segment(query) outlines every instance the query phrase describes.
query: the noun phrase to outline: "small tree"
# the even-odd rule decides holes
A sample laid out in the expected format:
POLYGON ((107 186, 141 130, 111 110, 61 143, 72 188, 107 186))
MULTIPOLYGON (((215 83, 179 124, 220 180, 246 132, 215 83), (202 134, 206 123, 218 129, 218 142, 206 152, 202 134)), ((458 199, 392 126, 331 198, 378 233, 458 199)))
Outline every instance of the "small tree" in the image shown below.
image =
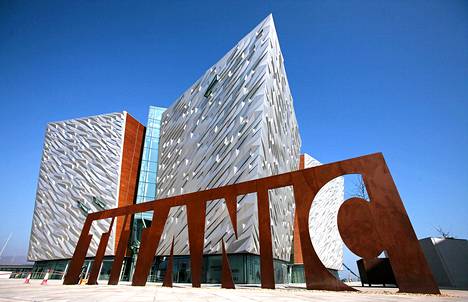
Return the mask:
POLYGON ((354 197, 358 197, 363 199, 369 201, 369 198, 364 181, 361 175, 358 175, 354 181, 353 182, 351 191, 351 195, 354 197))
POLYGON ((435 227, 435 229, 440 236, 445 239, 454 239, 453 235, 452 237, 450 233, 451 232, 448 232, 444 230, 439 226, 440 227, 435 227))

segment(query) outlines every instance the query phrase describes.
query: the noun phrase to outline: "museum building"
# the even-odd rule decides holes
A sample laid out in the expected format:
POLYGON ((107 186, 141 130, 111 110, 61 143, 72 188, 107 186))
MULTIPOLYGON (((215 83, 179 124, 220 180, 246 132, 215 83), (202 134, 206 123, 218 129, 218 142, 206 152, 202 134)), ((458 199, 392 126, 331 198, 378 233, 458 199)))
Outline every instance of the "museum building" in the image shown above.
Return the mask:
MULTIPOLYGON (((144 202, 251 180, 319 165, 318 161, 306 154, 300 154, 301 141, 286 73, 273 18, 269 15, 194 83, 168 108, 150 107, 146 127, 125 111, 51 123, 47 125, 38 182, 28 255, 28 259, 35 262, 32 277, 41 278, 46 271, 52 271, 52 279, 61 279, 72 256, 88 213, 144 202)), ((260 268, 258 218, 255 193, 237 197, 237 239, 223 199, 207 201, 203 270, 203 283, 219 283, 221 272, 221 244, 224 237, 234 282, 249 284, 260 283, 260 268)), ((304 282, 302 258, 295 219, 294 195, 290 186, 269 191, 272 243, 276 283, 304 282)), ((344 199, 344 183, 341 177, 328 182, 316 196, 309 217, 309 225, 314 225, 311 240, 320 259, 328 269, 336 274, 342 265, 342 244, 336 224, 336 214, 344 199)), ((163 281, 172 240, 174 244, 173 282, 188 283, 191 279, 186 210, 184 206, 171 208, 147 281, 163 281)), ((152 225, 152 212, 135 214, 131 222, 119 216, 113 225, 99 276, 100 281, 108 279, 123 223, 132 223, 132 230, 121 273, 121 280, 131 280, 140 244, 142 230, 152 225)), ((110 220, 104 219, 94 222, 90 232, 93 236, 82 273, 85 279, 97 250, 101 234, 109 228, 110 220)))

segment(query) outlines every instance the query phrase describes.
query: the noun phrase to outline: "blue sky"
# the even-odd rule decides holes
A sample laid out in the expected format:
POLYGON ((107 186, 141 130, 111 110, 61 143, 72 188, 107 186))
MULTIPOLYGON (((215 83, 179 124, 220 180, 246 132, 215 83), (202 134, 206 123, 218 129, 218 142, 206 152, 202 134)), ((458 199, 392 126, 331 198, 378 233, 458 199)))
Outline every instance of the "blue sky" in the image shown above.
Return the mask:
POLYGON ((0 245, 12 231, 14 235, 3 255, 26 254, 45 127, 51 121, 125 110, 145 124, 148 105, 168 106, 200 76, 267 15, 273 13, 283 53, 303 143, 302 150, 326 163, 375 152, 383 152, 418 237, 436 235, 434 227, 440 226, 460 238, 468 238, 468 55, 468 1, 358 1, 290 1, 181 2, 85 1, 0 1, 0 102, 4 116, 0 120, 0 180, 2 215, 0 233, 0 245))

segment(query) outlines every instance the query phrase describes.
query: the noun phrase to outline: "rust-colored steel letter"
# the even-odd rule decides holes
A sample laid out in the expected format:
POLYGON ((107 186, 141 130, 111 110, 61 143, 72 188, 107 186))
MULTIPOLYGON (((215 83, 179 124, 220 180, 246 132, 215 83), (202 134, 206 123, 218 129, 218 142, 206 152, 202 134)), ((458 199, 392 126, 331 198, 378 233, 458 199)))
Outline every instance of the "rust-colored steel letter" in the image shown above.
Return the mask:
POLYGON ((146 284, 148 275, 162 234, 169 211, 170 207, 159 203, 154 209, 152 223, 151 227, 143 230, 142 234, 141 243, 136 266, 132 281, 132 286, 143 286, 146 284))
POLYGON ((273 260, 272 241, 271 232, 270 211, 268 193, 268 189, 264 187, 257 188, 257 196, 258 216, 259 230, 260 252, 260 262, 261 284, 261 288, 275 289, 274 271, 273 260))
POLYGON ((119 242, 112 266, 111 271, 109 278, 108 285, 117 285, 119 281, 122 266, 125 254, 127 249, 130 232, 130 215, 125 215, 119 242))
POLYGON ((310 238, 309 227, 309 215, 314 197, 320 188, 316 186, 311 187, 310 182, 307 182, 305 177, 301 173, 294 177, 294 186, 293 186, 296 208, 297 221, 299 228, 300 238, 306 283, 306 289, 341 291, 353 291, 354 289, 348 286, 339 280, 330 273, 323 264, 317 255, 310 238))
POLYGON ((235 286, 232 277, 229 261, 225 248, 224 240, 222 238, 222 269, 221 282, 221 286, 222 288, 231 289, 235 289, 235 286))
MULTIPOLYGON (((230 267, 228 255, 225 248, 224 238, 221 239, 222 245, 222 265, 221 286, 222 288, 231 289, 235 289, 235 285, 232 276, 231 268, 230 267)), ((232 190, 225 195, 225 200, 227 208, 230 218, 234 231, 235 237, 237 240, 237 201, 236 199, 237 195, 232 190)))
POLYGON ((87 216, 81 233, 67 272, 64 278, 63 285, 71 285, 76 284, 79 282, 81 270, 83 264, 86 257, 87 251, 93 236, 89 234, 89 229, 90 231, 92 221, 93 221, 92 217, 87 216))
POLYGON ((101 266, 109 239, 111 233, 115 218, 112 218, 108 231, 108 232, 102 234, 100 240, 100 241, 90 273, 88 278, 87 285, 95 285, 97 284, 97 280, 100 272, 101 266))
POLYGON ((358 198, 351 198, 344 202, 340 208, 338 215, 338 227, 343 240, 348 247, 356 254, 367 259, 377 257, 383 250, 387 252, 400 292, 435 294, 441 294, 433 277, 407 214, 382 154, 378 154, 371 157, 354 159, 350 161, 360 168, 371 202, 358 198))
POLYGON ((187 216, 189 240, 189 246, 191 258, 191 269, 192 287, 201 287, 202 269, 203 257, 204 239, 205 221, 206 205, 206 201, 196 200, 191 200, 186 204, 187 212, 187 216))
POLYGON ((173 287, 173 257, 174 243, 174 239, 173 237, 171 245, 170 254, 168 261, 164 278, 162 286, 165 287, 173 287))
MULTIPOLYGON (((387 251, 394 274, 401 292, 426 293, 436 294, 440 293, 428 266, 392 178, 381 153, 356 158, 231 185, 103 211, 89 214, 86 220, 63 284, 76 284, 92 237, 89 233, 92 221, 153 210, 153 221, 150 228, 143 230, 140 250, 132 285, 145 285, 149 271, 171 207, 178 206, 186 206, 193 287, 200 287, 202 270, 206 206, 206 200, 225 198, 230 217, 237 238, 236 196, 257 192, 259 231, 261 282, 262 288, 275 288, 270 215, 268 190, 293 185, 296 207, 295 214, 298 227, 307 288, 311 289, 340 291, 353 289, 335 278, 325 267, 318 257, 311 242, 309 228, 313 231, 315 226, 309 226, 308 220, 314 197, 325 184, 334 178, 348 174, 362 174, 370 198, 370 202, 357 198, 351 198, 343 203, 338 214, 338 227, 345 244, 358 255, 365 258, 375 257, 383 251, 387 251)), ((126 227, 122 233, 113 267, 109 284, 117 284, 129 231, 126 227)), ((222 287, 234 286, 230 272, 228 259, 223 240, 223 256, 222 287)), ((106 237, 105 233, 99 246, 95 264, 93 268, 91 281, 95 281, 98 265, 102 260, 106 237)), ((171 245, 171 262, 173 251, 171 245)))

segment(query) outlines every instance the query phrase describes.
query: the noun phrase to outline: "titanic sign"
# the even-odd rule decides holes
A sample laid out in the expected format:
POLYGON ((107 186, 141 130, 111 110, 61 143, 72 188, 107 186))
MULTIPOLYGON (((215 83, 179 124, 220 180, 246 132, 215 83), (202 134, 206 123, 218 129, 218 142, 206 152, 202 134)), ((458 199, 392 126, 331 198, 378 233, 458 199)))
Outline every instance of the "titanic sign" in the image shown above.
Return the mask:
MULTIPOLYGON (((197 287, 201 285, 206 206, 206 201, 220 199, 225 200, 234 231, 237 237, 237 196, 256 192, 259 227, 260 265, 261 284, 262 288, 275 288, 268 190, 288 186, 293 188, 307 289, 342 291, 355 290, 333 276, 325 267, 315 252, 310 238, 309 215, 315 196, 324 185, 334 178, 348 174, 361 174, 371 201, 358 198, 350 198, 341 205, 337 218, 340 235, 348 248, 360 257, 367 259, 377 257, 381 252, 386 251, 400 292, 440 294, 439 290, 429 268, 399 194, 381 152, 369 155, 245 182, 226 186, 93 213, 88 214, 63 284, 77 284, 83 263, 92 237, 89 232, 93 221, 101 219, 112 219, 108 232, 102 234, 94 262, 89 275, 88 284, 96 284, 97 279, 114 220, 118 218, 124 220, 108 284, 117 285, 129 237, 131 216, 138 212, 153 211, 152 226, 143 230, 137 262, 131 285, 140 286, 145 285, 171 206, 186 206, 190 254, 192 287, 197 287)), ((228 257, 222 240, 222 263, 221 285, 225 288, 234 288, 228 257)), ((171 252, 163 286, 172 286, 172 266, 173 248, 172 244, 171 252)))

